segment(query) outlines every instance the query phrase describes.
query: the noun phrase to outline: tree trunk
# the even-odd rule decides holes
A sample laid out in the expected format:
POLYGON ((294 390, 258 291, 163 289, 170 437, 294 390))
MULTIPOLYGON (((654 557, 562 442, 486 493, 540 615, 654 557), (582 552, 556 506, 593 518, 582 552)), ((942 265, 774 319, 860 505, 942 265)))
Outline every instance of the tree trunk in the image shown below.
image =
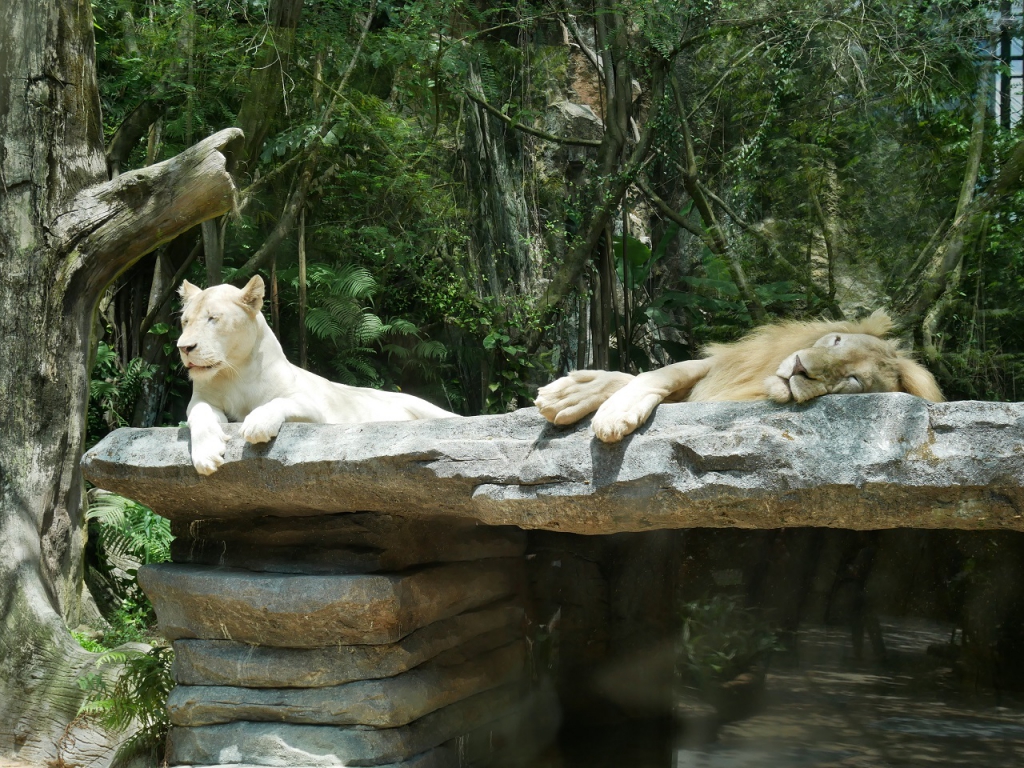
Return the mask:
POLYGON ((306 321, 307 285, 305 239, 305 208, 300 211, 299 224, 298 255, 298 266, 299 270, 298 279, 299 351, 299 363, 301 368, 308 370, 306 321))
MULTIPOLYGON (((39 763, 55 758, 57 744, 83 699, 77 679, 91 668, 95 657, 78 647, 65 627, 77 625, 82 615, 83 486, 78 463, 82 448, 96 306, 104 287, 142 255, 201 221, 231 209, 234 191, 226 156, 242 138, 237 128, 222 132, 169 161, 108 180, 96 77, 91 4, 83 0, 12 0, 6 4, 0 34, 0 284, 0 528, 0 750, 39 763)), ((100 734, 72 730, 64 742, 64 762, 101 765, 110 761, 110 746, 100 734)))
POLYGON ((249 85, 238 115, 238 124, 245 134, 245 148, 239 160, 241 173, 251 173, 285 95, 284 64, 292 52, 296 32, 305 0, 272 0, 268 12, 268 31, 249 77, 249 85))

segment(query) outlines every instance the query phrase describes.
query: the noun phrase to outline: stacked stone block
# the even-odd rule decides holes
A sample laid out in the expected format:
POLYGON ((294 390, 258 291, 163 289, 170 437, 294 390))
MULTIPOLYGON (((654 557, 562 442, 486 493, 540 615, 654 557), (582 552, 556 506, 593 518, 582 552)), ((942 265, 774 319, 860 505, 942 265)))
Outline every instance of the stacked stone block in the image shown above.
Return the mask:
POLYGON ((461 521, 410 520, 386 514, 354 513, 326 516, 175 520, 173 563, 142 568, 138 581, 154 603, 162 632, 175 648, 175 683, 167 705, 172 726, 168 746, 169 765, 364 766, 408 766, 418 768, 516 764, 552 735, 558 720, 532 686, 524 629, 523 578, 524 533, 516 528, 478 526, 461 521))

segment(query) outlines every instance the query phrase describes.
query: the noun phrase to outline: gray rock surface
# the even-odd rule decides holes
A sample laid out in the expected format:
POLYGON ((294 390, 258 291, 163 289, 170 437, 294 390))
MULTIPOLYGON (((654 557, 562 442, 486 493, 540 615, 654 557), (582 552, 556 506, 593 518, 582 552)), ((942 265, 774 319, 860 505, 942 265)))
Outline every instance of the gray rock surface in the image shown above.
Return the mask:
POLYGON ((410 633, 435 622, 495 602, 512 594, 519 586, 518 561, 495 559, 471 563, 460 563, 430 567, 402 575, 297 575, 261 574, 243 570, 180 564, 149 565, 139 569, 138 582, 154 605, 162 635, 171 641, 190 637, 296 648, 338 645, 394 643, 410 633))
POLYGON ((357 511, 383 511, 408 517, 457 516, 486 523, 594 534, 696 526, 765 528, 785 526, 967 528, 1024 528, 1024 404, 977 402, 931 403, 903 394, 822 397, 806 405, 779 406, 771 403, 686 403, 660 406, 649 423, 618 445, 603 445, 593 438, 586 423, 568 428, 551 427, 533 408, 502 416, 353 425, 285 424, 275 441, 264 447, 243 444, 233 424, 224 467, 210 477, 197 476, 188 459, 188 429, 116 430, 83 458, 86 475, 96 485, 136 499, 171 519, 188 520, 204 517, 298 516, 357 511))
POLYGON ((461 660, 506 644, 522 636, 523 609, 515 604, 465 613, 434 623, 411 634, 394 644, 337 646, 318 648, 278 648, 218 640, 181 639, 175 642, 174 678, 181 685, 237 686, 251 688, 311 688, 340 685, 356 680, 367 680, 398 675, 439 656, 449 657, 456 655, 461 660))
MULTIPOLYGON (((374 768, 452 768, 456 766, 489 766, 496 768, 531 765, 533 760, 555 737, 561 721, 557 697, 550 685, 542 683, 539 687, 523 693, 514 707, 504 713, 492 712, 494 718, 439 745, 405 760, 383 764, 374 764, 374 768)), ((313 762, 286 762, 287 768, 321 768, 325 765, 337 765, 321 755, 311 755, 313 762)), ((253 763, 224 763, 205 766, 201 768, 257 768, 253 763)), ((226 759, 234 756, 229 750, 224 753, 226 759)), ((279 734, 276 743, 283 747, 279 734)))
POLYGON ((458 664, 430 663, 394 677, 356 681, 337 686, 314 688, 257 689, 207 685, 174 687, 167 702, 171 725, 195 726, 242 721, 253 721, 332 725, 359 725, 387 728, 402 726, 442 708, 484 691, 521 679, 525 661, 525 642, 520 640, 458 664))
POLYGON ((375 513, 351 513, 316 517, 176 521, 173 526, 172 558, 174 562, 219 565, 264 572, 319 574, 397 571, 421 564, 522 556, 526 546, 525 533, 517 528, 484 526, 463 519, 443 520, 420 520, 375 513))
POLYGON ((524 692, 520 684, 512 684, 465 699, 406 725, 394 728, 363 728, 356 726, 334 726, 267 723, 243 721, 211 726, 185 727, 175 726, 170 729, 167 745, 168 764, 210 765, 244 763, 266 766, 365 766, 400 762, 424 753, 456 737, 504 717, 523 706, 524 692))

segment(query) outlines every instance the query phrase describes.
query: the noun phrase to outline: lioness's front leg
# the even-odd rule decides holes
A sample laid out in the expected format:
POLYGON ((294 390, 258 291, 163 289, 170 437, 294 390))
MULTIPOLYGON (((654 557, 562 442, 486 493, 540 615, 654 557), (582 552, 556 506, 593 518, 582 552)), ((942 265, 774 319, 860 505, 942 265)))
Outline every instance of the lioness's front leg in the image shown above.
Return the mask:
POLYGON ((276 398, 252 410, 244 419, 241 430, 242 438, 251 443, 262 443, 276 437, 283 423, 290 421, 301 422, 324 423, 324 418, 320 410, 315 404, 305 397, 292 396, 276 398))
POLYGON ((193 399, 188 406, 187 419, 190 431, 192 462, 197 472, 203 475, 211 475, 223 464, 226 445, 228 438, 222 426, 228 420, 224 412, 203 401, 193 399))
POLYGON ((577 370, 539 389, 535 404, 547 420, 558 425, 572 424, 594 411, 612 395, 633 380, 633 375, 618 372, 595 370, 577 370))
POLYGON ((668 366, 661 369, 640 374, 609 398, 598 410, 592 422, 592 428, 596 436, 604 442, 617 442, 643 424, 657 405, 674 393, 687 393, 710 369, 710 362, 706 360, 692 360, 668 366))

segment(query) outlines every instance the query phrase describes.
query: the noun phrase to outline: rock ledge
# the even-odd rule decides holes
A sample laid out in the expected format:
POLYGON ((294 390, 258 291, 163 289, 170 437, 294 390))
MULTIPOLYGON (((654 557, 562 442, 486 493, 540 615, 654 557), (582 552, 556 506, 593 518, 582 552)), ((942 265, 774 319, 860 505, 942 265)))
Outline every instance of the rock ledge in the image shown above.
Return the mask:
POLYGON ((279 437, 266 446, 245 445, 233 424, 225 465, 211 477, 197 476, 188 460, 188 429, 118 429, 86 454, 83 461, 87 478, 99 486, 136 499, 175 521, 269 515, 284 517, 367 511, 414 517, 457 517, 482 523, 595 534, 700 526, 760 528, 820 526, 866 529, 898 527, 1024 529, 1024 403, 961 402, 934 404, 904 394, 823 397, 805 406, 779 406, 768 403, 689 403, 660 406, 650 423, 616 446, 595 441, 586 422, 570 428, 552 427, 531 408, 506 415, 432 421, 346 425, 285 424, 279 437))

